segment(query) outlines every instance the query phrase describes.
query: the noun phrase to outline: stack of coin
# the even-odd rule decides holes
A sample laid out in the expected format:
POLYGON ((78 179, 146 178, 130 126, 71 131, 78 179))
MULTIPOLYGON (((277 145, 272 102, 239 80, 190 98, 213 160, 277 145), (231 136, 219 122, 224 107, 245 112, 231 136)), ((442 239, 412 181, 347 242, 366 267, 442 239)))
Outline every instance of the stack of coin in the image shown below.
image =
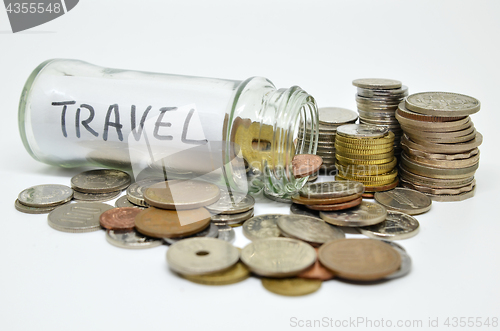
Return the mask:
POLYGON ((479 164, 479 152, 478 147, 482 142, 482 135, 476 131, 469 115, 480 110, 480 103, 477 99, 461 94, 442 92, 425 92, 411 95, 399 105, 396 115, 404 132, 403 138, 401 143, 403 150, 400 163, 400 177, 402 185, 419 191, 426 194, 435 201, 457 201, 473 197, 475 190, 475 183, 474 176, 479 164))
MULTIPOLYGON (((358 117, 354 111, 347 109, 335 107, 325 107, 323 108, 319 108, 318 112, 319 116, 319 129, 317 155, 322 157, 323 161, 323 167, 326 171, 334 169, 335 163, 335 140, 337 128, 342 125, 353 123, 355 123, 358 117)), ((305 144, 307 148, 310 143, 308 139, 310 136, 310 131, 304 130, 302 126, 300 127, 299 134, 298 145, 305 144), (302 137, 306 137, 303 141, 302 137)))
POLYGON ((402 85, 401 81, 386 79, 358 79, 353 81, 353 85, 357 87, 356 101, 360 120, 360 123, 367 124, 385 126, 395 135, 394 144, 394 151, 395 155, 399 155, 401 151, 400 142, 402 135, 402 131, 398 121, 394 116, 399 104, 408 94, 408 88, 402 85))
POLYGON ((71 178, 71 186, 74 191, 73 199, 81 201, 99 202, 112 200, 120 196, 122 190, 126 189, 131 184, 131 178, 127 173, 119 170, 111 169, 96 169, 83 172, 71 178))
POLYGON ((72 189, 64 185, 45 184, 47 185, 39 185, 28 188, 19 193, 18 198, 15 202, 15 207, 17 210, 25 213, 36 214, 48 213, 60 206, 66 204, 72 199, 74 192, 72 189))
POLYGON ((204 206, 208 211, 212 213, 211 220, 217 225, 224 225, 234 227, 240 226, 247 220, 254 216, 254 209, 255 201, 252 196, 234 192, 229 192, 225 190, 221 190, 220 197, 218 201, 210 205, 204 206))
POLYGON ((343 210, 358 206, 362 200, 362 195, 364 192, 364 185, 358 182, 322 182, 320 183, 311 183, 306 185, 294 196, 292 198, 293 203, 296 204, 303 205, 310 210, 323 211, 343 210))
POLYGON ((365 192, 385 191, 393 188, 397 186, 398 182, 396 166, 397 161, 394 155, 394 134, 384 127, 364 124, 351 124, 339 127, 337 131, 337 136, 335 144, 337 153, 336 156, 338 173, 336 177, 339 180, 350 180, 360 182, 365 186, 365 192))

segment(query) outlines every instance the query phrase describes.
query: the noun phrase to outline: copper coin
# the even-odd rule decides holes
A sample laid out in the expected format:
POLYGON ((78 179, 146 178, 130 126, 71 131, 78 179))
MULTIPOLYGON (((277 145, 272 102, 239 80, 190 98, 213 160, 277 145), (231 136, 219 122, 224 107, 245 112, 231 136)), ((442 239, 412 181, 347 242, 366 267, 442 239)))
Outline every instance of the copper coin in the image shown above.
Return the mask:
POLYGON ((145 235, 157 238, 174 238, 185 237, 199 232, 209 226, 211 218, 211 214, 204 208, 195 209, 183 211, 165 210, 151 207, 139 212, 135 218, 135 225, 137 230, 141 233, 145 235))
POLYGON ((374 199, 374 193, 367 192, 363 194, 362 193, 362 197, 366 199, 374 199))
POLYGON ((325 199, 317 198, 308 198, 301 196, 298 194, 294 196, 292 196, 292 201, 295 203, 305 205, 328 205, 341 203, 351 201, 356 199, 362 196, 360 192, 355 194, 349 195, 344 197, 330 198, 323 198, 325 199))
POLYGON ((300 178, 308 176, 313 174, 317 172, 320 168, 323 162, 322 158, 320 156, 311 154, 299 154, 294 156, 292 160, 293 174, 295 178, 300 178))
POLYGON ((144 193, 144 198, 145 202, 152 206, 164 209, 173 209, 178 210, 195 209, 212 204, 219 200, 220 196, 220 189, 215 185, 204 181, 190 180, 172 180, 155 184, 146 189, 144 193))
POLYGON ((323 245, 319 250, 318 257, 320 262, 327 268, 336 273, 339 277, 351 280, 360 281, 372 281, 381 279, 391 274, 400 268, 401 264, 401 256, 395 249, 379 240, 369 239, 340 239, 331 241, 323 245))
POLYGON ((399 180, 397 177, 393 182, 388 184, 377 186, 365 186, 365 191, 366 193, 377 192, 386 191, 394 188, 399 185, 399 180))
MULTIPOLYGON (((314 265, 296 276, 300 278, 313 279, 323 280, 323 281, 331 279, 335 277, 334 273, 327 269, 322 265, 321 264, 318 259, 317 259, 314 265)), ((316 252, 317 254, 318 252, 318 248, 315 248, 316 252)))
POLYGON ((342 210, 354 207, 359 205, 362 201, 362 197, 357 198, 357 199, 343 203, 334 204, 328 205, 306 205, 306 207, 313 210, 328 211, 342 210))
POLYGON ((142 210, 134 207, 123 207, 121 208, 114 208, 106 211, 100 215, 100 225, 106 229, 115 230, 124 230, 133 229, 135 225, 135 218, 138 213, 142 210))

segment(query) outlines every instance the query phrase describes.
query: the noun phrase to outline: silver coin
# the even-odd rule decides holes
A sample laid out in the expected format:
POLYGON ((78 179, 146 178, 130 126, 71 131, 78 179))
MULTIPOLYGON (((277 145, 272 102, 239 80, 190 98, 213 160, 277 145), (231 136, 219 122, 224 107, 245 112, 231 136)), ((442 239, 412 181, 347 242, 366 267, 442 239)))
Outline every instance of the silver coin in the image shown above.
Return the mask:
POLYGON ((203 237, 210 238, 217 238, 219 231, 217 225, 211 223, 208 227, 201 231, 193 235, 185 237, 177 238, 163 238, 164 242, 165 242, 170 245, 182 240, 184 240, 188 238, 203 237))
POLYGON ((236 214, 244 212, 254 208, 255 202, 254 198, 251 195, 238 193, 230 193, 225 190, 221 190, 221 192, 219 200, 213 204, 204 207, 213 214, 236 214))
POLYGON ((317 211, 311 210, 306 207, 305 206, 293 203, 290 207, 290 210, 292 214, 299 215, 307 216, 311 217, 320 218, 319 216, 319 212, 317 211))
POLYGON ((279 237, 281 234, 276 222, 278 218, 285 215, 279 214, 266 214, 253 217, 247 220, 243 225, 243 229, 242 229, 244 236, 253 241, 254 240, 276 237, 279 237))
POLYGON ((412 260, 411 258, 405 250, 399 245, 393 245, 396 243, 391 243, 384 241, 384 242, 389 244, 400 254, 401 258, 401 265, 399 269, 392 274, 385 277, 384 278, 390 280, 388 279, 393 279, 398 278, 404 276, 410 272, 412 265, 412 260))
POLYGON ((134 204, 129 201, 127 196, 126 195, 121 197, 115 201, 115 207, 133 207, 137 208, 144 209, 144 207, 140 206, 134 204))
POLYGON ((136 205, 144 207, 150 206, 144 201, 144 191, 150 186, 160 182, 164 182, 166 180, 162 178, 148 178, 150 179, 145 179, 131 184, 127 189, 127 196, 128 200, 136 205))
POLYGON ((473 114, 480 110, 480 104, 479 100, 469 96, 456 93, 442 92, 423 92, 410 95, 405 100, 405 107, 411 111, 423 114, 437 116, 463 116, 473 114))
POLYGON ((247 220, 253 216, 254 211, 255 210, 251 209, 242 213, 234 214, 224 214, 212 215, 211 219, 212 221, 213 222, 231 224, 235 224, 240 223, 247 220))
POLYGON ((387 209, 402 212, 411 215, 415 215, 427 212, 431 207, 432 201, 429 197, 422 193, 411 189, 405 188, 397 187, 391 190, 382 192, 377 192, 373 195, 375 200, 387 209))
POLYGON ((360 205, 346 210, 336 211, 320 212, 320 217, 328 223, 338 226, 357 227, 373 225, 384 221, 387 216, 387 211, 383 206, 376 203, 362 201, 360 205))
POLYGON ((290 204, 292 203, 291 196, 287 195, 286 195, 282 197, 276 196, 266 192, 265 188, 263 191, 263 195, 267 198, 271 200, 276 201, 282 203, 286 203, 290 204))
POLYGON ((410 238, 416 235, 419 230, 419 222, 414 217, 400 212, 392 211, 387 211, 387 216, 385 221, 371 226, 357 228, 359 232, 371 238, 390 240, 398 240, 410 238))
POLYGON ((337 129, 337 134, 347 137, 358 138, 380 138, 384 136, 388 132, 387 128, 372 125, 362 124, 349 124, 341 126, 337 129))
MULTIPOLYGON (((60 205, 53 206, 47 207, 30 207, 20 203, 18 199, 16 199, 15 204, 15 209, 19 211, 24 213, 33 214, 40 214, 49 213, 60 205)), ((70 202, 66 203, 67 204, 70 202)))
POLYGON ((119 170, 109 169, 99 169, 82 172, 71 179, 71 185, 74 190, 86 193, 102 193, 119 191, 125 189, 130 185, 131 179, 127 173, 119 170))
POLYGON ((299 215, 284 215, 279 217, 276 222, 280 231, 288 237, 302 240, 311 244, 314 246, 318 246, 328 241, 332 240, 345 238, 345 233, 340 229, 330 226, 322 220, 317 218, 299 215))
POLYGON ((353 123, 357 120, 358 116, 356 112, 348 109, 336 107, 326 107, 318 109, 319 117, 319 123, 330 125, 353 123))
POLYGON ((76 200, 83 202, 87 201, 88 202, 103 202, 112 200, 120 196, 121 192, 121 191, 112 192, 104 193, 86 193, 75 191, 74 192, 73 199, 76 200))
POLYGON ((366 97, 370 97, 385 96, 403 97, 408 95, 408 87, 404 85, 402 85, 402 87, 398 89, 388 89, 384 90, 380 89, 371 89, 359 88, 357 89, 358 95, 366 97))
POLYGON ((113 245, 121 248, 134 249, 140 249, 151 248, 156 247, 162 245, 162 241, 159 239, 148 237, 134 230, 130 231, 122 231, 106 230, 106 239, 109 243, 113 245))
POLYGON ((232 243, 235 241, 235 232, 233 228, 231 226, 223 224, 217 224, 218 230, 219 231, 217 239, 223 240, 227 242, 232 243))
POLYGON ((342 197, 360 193, 364 193, 364 185, 361 183, 353 181, 330 181, 326 182, 306 184, 299 192, 300 195, 307 198, 329 198, 342 197))
POLYGON ((312 246, 299 240, 288 238, 267 238, 254 241, 243 248, 241 255, 242 262, 249 267, 251 271, 261 276, 276 277, 290 277, 296 275, 310 267, 316 260, 317 256, 315 251, 312 246))
POLYGON ((33 207, 45 207, 56 206, 67 202, 71 200, 73 196, 73 190, 65 185, 46 184, 44 185, 39 185, 28 188, 19 193, 18 198, 19 202, 26 206, 33 207))
POLYGON ((400 81, 391 79, 375 78, 366 78, 362 79, 357 79, 352 82, 353 85, 359 88, 372 89, 398 89, 402 87, 402 83, 400 81))
POLYGON ((48 216, 48 224, 53 228, 60 231, 76 233, 96 231, 101 229, 99 218, 102 213, 110 209, 114 208, 113 206, 99 202, 81 202, 79 203, 72 203, 61 206, 53 210, 48 216))
POLYGON ((238 249, 231 244, 225 241, 212 238, 190 238, 180 241, 170 246, 167 252, 167 261, 171 269, 183 275, 201 275, 226 270, 238 262, 240 256, 238 249))

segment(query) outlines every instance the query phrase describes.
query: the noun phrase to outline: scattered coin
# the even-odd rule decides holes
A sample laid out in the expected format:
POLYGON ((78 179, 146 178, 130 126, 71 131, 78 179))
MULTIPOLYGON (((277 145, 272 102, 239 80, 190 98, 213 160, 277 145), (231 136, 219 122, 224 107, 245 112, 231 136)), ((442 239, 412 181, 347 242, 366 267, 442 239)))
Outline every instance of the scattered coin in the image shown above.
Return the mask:
POLYGON ((221 240, 223 240, 227 242, 232 243, 235 241, 235 232, 231 226, 223 224, 215 224, 218 228, 218 234, 217 238, 221 240))
POLYGON ((224 214, 212 215, 211 218, 212 222, 222 223, 229 224, 235 224, 243 222, 247 220, 252 217, 253 217, 254 213, 254 212, 253 208, 249 210, 241 213, 235 214, 224 214))
POLYGON ((29 207, 33 207, 42 208, 60 205, 65 203, 71 200, 73 196, 73 190, 65 185, 46 184, 44 185, 39 185, 31 187, 22 191, 18 196, 18 201, 22 204, 29 207))
POLYGON ((412 264, 412 260, 411 258, 405 250, 399 245, 394 245, 394 243, 392 243, 384 241, 382 242, 387 243, 390 245, 400 254, 401 260, 401 264, 400 268, 393 273, 385 277, 385 279, 389 279, 387 280, 398 278, 407 275, 411 270, 412 264))
POLYGON ((282 235, 276 223, 279 218, 285 215, 277 214, 266 214, 253 217, 249 219, 243 224, 243 228, 242 233, 250 240, 255 240, 268 238, 279 237, 282 235))
POLYGON ((410 215, 415 215, 424 213, 430 210, 432 204, 432 200, 424 194, 417 191, 406 188, 397 187, 391 190, 383 192, 376 192, 374 195, 375 200, 379 203, 383 205, 386 209, 398 211, 410 215))
POLYGON ((150 206, 145 202, 144 197, 144 191, 151 186, 160 182, 165 182, 165 178, 149 178, 131 184, 127 189, 127 197, 129 201, 136 205, 144 207, 150 206))
POLYGON ((290 207, 290 211, 292 214, 301 215, 312 217, 320 218, 319 216, 319 212, 311 210, 306 207, 302 205, 296 204, 292 204, 290 207))
POLYGON ((164 209, 171 209, 182 210, 198 208, 209 205, 217 201, 220 196, 220 190, 216 185, 206 182, 194 180, 174 180, 158 183, 150 186, 144 193, 144 198, 145 202, 152 206, 164 209))
POLYGON ((82 202, 86 201, 95 202, 103 202, 112 200, 120 196, 121 195, 121 191, 112 192, 104 193, 86 193, 75 191, 74 192, 73 199, 82 202))
POLYGON ((126 195, 121 197, 115 201, 115 207, 132 207, 142 209, 144 209, 144 207, 140 206, 134 204, 129 201, 126 195))
POLYGON ((387 216, 387 212, 385 208, 379 204, 365 201, 362 201, 360 205, 351 209, 336 212, 332 211, 320 212, 320 217, 328 223, 338 226, 357 227, 373 225, 384 221, 387 216))
POLYGON ((370 89, 381 89, 385 90, 390 89, 399 89, 402 87, 402 83, 400 81, 391 79, 375 78, 365 78, 363 79, 357 79, 352 82, 353 85, 359 88, 370 89))
POLYGON ((362 194, 360 193, 356 193, 358 194, 354 194, 347 196, 342 197, 326 198, 322 199, 314 198, 306 198, 298 194, 293 196, 292 195, 292 200, 295 204, 310 205, 324 205, 337 204, 352 201, 358 199, 362 194))
POLYGON ((280 279, 268 278, 262 278, 261 282, 264 287, 269 291, 280 295, 289 296, 300 296, 310 294, 317 291, 322 286, 322 281, 316 279, 294 278, 284 278, 280 279))
POLYGON ((124 231, 106 230, 106 240, 111 244, 120 248, 133 249, 140 249, 151 248, 163 245, 161 240, 145 236, 134 230, 124 231))
MULTIPOLYGON (((298 278, 315 279, 325 281, 331 279, 335 277, 335 274, 329 270, 322 266, 318 259, 316 259, 316 262, 308 269, 297 275, 298 278)), ((318 253, 318 248, 315 248, 316 253, 318 253)))
POLYGON ((354 200, 342 203, 333 204, 329 205, 306 205, 306 207, 313 210, 324 211, 335 211, 349 209, 358 206, 362 201, 362 197, 360 197, 354 200))
POLYGON ((120 191, 128 187, 131 182, 130 176, 125 172, 119 170, 109 169, 99 169, 95 170, 91 170, 83 172, 73 177, 71 181, 72 188, 76 191, 87 193, 104 193, 120 191))
POLYGON ((137 214, 141 212, 141 210, 137 208, 131 207, 124 207, 120 208, 115 208, 108 210, 104 212, 100 215, 100 223, 102 227, 107 229, 114 230, 129 230, 134 228, 135 224, 135 218, 137 214))
POLYGON ((264 196, 269 199, 275 201, 282 203, 286 203, 291 204, 292 202, 291 197, 290 195, 286 195, 281 197, 267 192, 265 188, 264 187, 263 194, 264 196))
POLYGON ((171 245, 179 241, 184 240, 188 238, 196 238, 200 237, 213 238, 217 238, 219 233, 219 229, 216 225, 212 223, 206 228, 199 232, 187 237, 175 238, 163 238, 163 239, 167 244, 171 245))
POLYGON ((306 184, 298 193, 303 197, 313 199, 321 199, 338 198, 347 196, 351 196, 354 194, 364 193, 364 188, 363 184, 353 181, 340 182, 336 181, 329 181, 331 182, 326 182, 306 184))
POLYGON ((298 154, 293 157, 292 162, 293 174, 295 178, 302 178, 313 174, 317 172, 320 168, 323 162, 321 157, 317 155, 309 154, 298 154))
POLYGON ((298 215, 282 215, 275 221, 280 231, 288 237, 296 239, 302 240, 314 246, 318 246, 328 241, 346 237, 343 231, 335 227, 330 226, 322 220, 317 218, 298 215))
POLYGON ((48 224, 53 228, 60 231, 67 232, 78 233, 96 231, 101 229, 99 219, 101 214, 106 211, 113 208, 112 206, 99 202, 86 202, 82 203, 72 203, 61 206, 53 210, 48 216, 48 224))
POLYGON ((225 190, 221 190, 219 200, 214 203, 210 205, 205 206, 211 213, 216 214, 239 214, 247 211, 253 208, 255 204, 255 200, 252 196, 248 194, 234 193, 230 193, 225 190))
POLYGON ((227 285, 237 283, 242 281, 246 279, 250 276, 250 271, 243 263, 239 262, 227 270, 219 272, 201 275, 183 275, 184 278, 190 281, 201 284, 206 285, 227 285))
POLYGON ((53 210, 59 206, 59 205, 47 207, 30 207, 20 203, 18 199, 16 199, 15 204, 15 209, 19 211, 24 213, 33 214, 40 214, 49 213, 53 210))
POLYGON ((377 224, 365 227, 359 227, 358 230, 365 235, 372 238, 388 240, 400 240, 410 238, 416 235, 419 230, 419 222, 412 216, 399 212, 389 210, 385 221, 377 224))

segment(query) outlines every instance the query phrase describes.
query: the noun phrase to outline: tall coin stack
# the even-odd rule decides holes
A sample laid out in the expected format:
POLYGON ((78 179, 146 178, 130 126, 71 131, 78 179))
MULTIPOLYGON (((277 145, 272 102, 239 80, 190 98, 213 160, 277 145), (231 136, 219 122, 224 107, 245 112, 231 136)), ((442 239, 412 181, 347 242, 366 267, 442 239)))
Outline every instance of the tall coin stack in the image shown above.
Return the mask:
POLYGON ((436 201, 459 201, 472 197, 475 192, 475 183, 474 176, 479 164, 479 147, 482 142, 482 135, 476 131, 469 115, 477 112, 480 108, 480 102, 476 99, 469 96, 454 93, 440 92, 425 92, 410 95, 406 100, 399 105, 396 116, 404 132, 401 144, 403 149, 400 166, 400 177, 402 185, 419 191, 426 194, 436 201))
POLYGON ((398 105, 408 94, 408 90, 407 86, 403 86, 400 81, 387 79, 358 79, 353 81, 353 85, 357 87, 356 101, 360 120, 360 123, 374 125, 382 125, 387 127, 395 135, 394 144, 394 152, 396 156, 401 153, 400 141, 403 133, 395 115, 398 105))
POLYGON ((337 134, 335 143, 336 153, 336 164, 338 171, 336 178, 339 180, 351 180, 361 182, 365 187, 365 192, 370 192, 385 191, 393 188, 398 185, 397 171, 396 167, 397 161, 394 155, 394 134, 385 127, 362 124, 352 124, 342 126, 337 129, 337 134))

